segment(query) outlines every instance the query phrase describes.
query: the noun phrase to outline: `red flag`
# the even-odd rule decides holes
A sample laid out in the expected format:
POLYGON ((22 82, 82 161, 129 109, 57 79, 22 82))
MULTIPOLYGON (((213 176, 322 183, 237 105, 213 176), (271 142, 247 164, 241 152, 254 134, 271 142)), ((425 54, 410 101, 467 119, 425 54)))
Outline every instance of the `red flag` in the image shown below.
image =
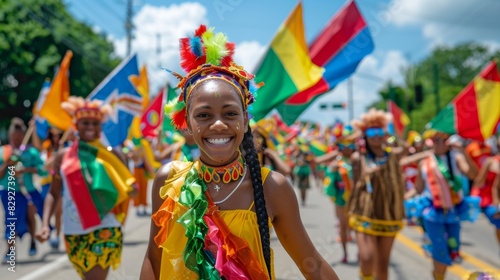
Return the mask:
POLYGON ((157 135, 156 130, 162 122, 163 118, 162 109, 163 101, 164 89, 162 88, 159 93, 146 109, 142 116, 140 125, 143 137, 156 137, 157 135))
POLYGON ((402 138, 404 137, 404 133, 406 126, 410 123, 410 119, 409 118, 400 107, 397 106, 396 103, 391 100, 387 100, 387 109, 393 116, 393 122, 394 128, 396 135, 397 135, 402 138))

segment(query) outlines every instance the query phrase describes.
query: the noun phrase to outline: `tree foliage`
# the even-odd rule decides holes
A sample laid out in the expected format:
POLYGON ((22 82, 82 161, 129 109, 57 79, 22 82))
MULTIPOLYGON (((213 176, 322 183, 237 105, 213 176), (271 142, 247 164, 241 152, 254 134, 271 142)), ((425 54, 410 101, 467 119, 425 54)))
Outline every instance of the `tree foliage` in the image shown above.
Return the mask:
POLYGON ((88 25, 78 21, 67 11, 67 7, 62 0, 0 0, 0 121, 0 125, 5 127, 12 117, 17 116, 21 117, 26 121, 31 118, 32 107, 37 98, 43 83, 46 78, 52 79, 66 51, 71 49, 74 54, 70 67, 70 85, 71 95, 87 96, 121 60, 113 56, 113 44, 106 39, 106 34, 98 34, 88 25))
POLYGON ((400 71, 404 78, 404 84, 397 86, 393 86, 389 83, 379 93, 381 100, 371 106, 382 109, 386 109, 386 101, 391 99, 407 113, 411 120, 408 129, 420 131, 424 130, 426 124, 459 93, 468 83, 472 81, 487 64, 495 58, 500 58, 500 51, 492 52, 485 46, 475 43, 468 42, 452 47, 436 47, 429 56, 420 62, 403 69, 400 71), (415 94, 415 85, 421 85, 423 89, 423 100, 419 105, 416 101, 415 94))

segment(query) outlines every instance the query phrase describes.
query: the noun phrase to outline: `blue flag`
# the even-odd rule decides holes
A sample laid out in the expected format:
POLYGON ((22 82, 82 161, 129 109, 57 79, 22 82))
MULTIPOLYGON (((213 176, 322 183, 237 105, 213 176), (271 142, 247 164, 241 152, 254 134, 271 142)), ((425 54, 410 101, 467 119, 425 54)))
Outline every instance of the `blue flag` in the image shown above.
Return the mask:
POLYGON ((135 89, 129 79, 130 76, 139 75, 139 72, 136 53, 126 59, 109 74, 89 95, 88 99, 92 100, 96 99, 108 104, 113 108, 113 112, 103 124, 102 134, 101 138, 104 145, 115 147, 123 143, 126 139, 128 135, 128 131, 134 116, 140 116, 142 113, 142 97, 135 89))
POLYGON ((36 116, 35 121, 35 128, 37 135, 42 141, 46 139, 47 137, 50 126, 46 119, 37 115, 37 114, 40 109, 43 105, 45 101, 47 95, 50 90, 50 87, 51 83, 49 79, 45 80, 40 92, 39 95, 36 105, 34 109, 34 112, 36 116))

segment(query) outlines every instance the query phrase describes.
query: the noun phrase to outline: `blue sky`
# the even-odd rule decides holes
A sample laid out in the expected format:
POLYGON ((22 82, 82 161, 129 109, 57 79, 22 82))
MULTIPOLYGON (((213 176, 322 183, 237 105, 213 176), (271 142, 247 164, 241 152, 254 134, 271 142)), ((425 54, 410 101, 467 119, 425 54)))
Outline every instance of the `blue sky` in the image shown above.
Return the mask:
MULTIPOLYGON (((474 1, 464 0, 357 0, 357 4, 369 25, 375 44, 375 52, 362 62, 353 78, 355 104, 354 109, 355 117, 363 112, 369 104, 377 100, 377 92, 390 78, 395 84, 403 82, 399 69, 422 60, 435 45, 452 45, 465 41, 475 41, 484 43, 492 49, 500 49, 500 18, 497 13, 500 9, 500 1, 490 0, 474 1)), ((153 91, 168 81, 174 84, 174 80, 158 68, 162 67, 178 70, 177 39, 191 32, 201 23, 207 24, 228 35, 229 39, 237 44, 236 60, 248 69, 252 70, 282 23, 298 2, 289 0, 215 0, 197 1, 151 0, 134 0, 134 23, 136 27, 132 50, 138 53, 139 62, 147 64, 153 91), (161 45, 161 53, 157 53, 158 45, 161 45)), ((125 34, 124 23, 126 16, 126 0, 65 0, 71 13, 77 18, 89 24, 97 30, 105 32, 114 43, 119 56, 125 56, 125 34)), ((303 0, 304 20, 307 41, 311 42, 329 20, 347 2, 338 0, 303 0)), ((346 83, 342 83, 330 93, 326 94, 306 111, 301 118, 328 124, 339 118, 347 122, 348 110, 328 111, 319 111, 319 104, 323 102, 343 102, 347 100, 347 90, 346 83)))

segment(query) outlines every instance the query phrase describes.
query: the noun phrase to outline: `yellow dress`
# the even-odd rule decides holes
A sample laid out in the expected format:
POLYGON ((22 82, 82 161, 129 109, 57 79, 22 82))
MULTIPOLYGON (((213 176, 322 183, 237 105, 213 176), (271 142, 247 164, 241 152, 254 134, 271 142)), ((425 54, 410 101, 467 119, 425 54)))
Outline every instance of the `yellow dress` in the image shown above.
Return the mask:
MULTIPOLYGON (((198 275, 185 266, 183 256, 183 252, 187 242, 187 238, 185 235, 186 230, 181 224, 176 222, 188 209, 188 208, 178 203, 180 192, 186 175, 193 165, 193 162, 187 162, 173 161, 171 167, 169 178, 165 181, 165 185, 160 190, 160 196, 164 199, 172 199, 177 203, 169 203, 165 202, 153 216, 153 218, 158 226, 161 226, 159 233, 155 239, 156 243, 163 249, 162 254, 160 279, 197 279, 198 275), (162 219, 161 210, 165 213, 169 213, 167 219, 162 219)), ((253 202, 249 209, 223 210, 218 211, 219 215, 227 225, 232 234, 236 235, 247 242, 250 249, 255 255, 263 270, 267 272, 267 268, 263 253, 256 213, 250 210, 253 206, 253 202)), ((266 168, 262 168, 262 181, 264 182, 270 170, 266 168)), ((271 269, 272 279, 274 279, 273 251, 271 249, 271 269)), ((272 225, 269 221, 270 228, 272 225)))

